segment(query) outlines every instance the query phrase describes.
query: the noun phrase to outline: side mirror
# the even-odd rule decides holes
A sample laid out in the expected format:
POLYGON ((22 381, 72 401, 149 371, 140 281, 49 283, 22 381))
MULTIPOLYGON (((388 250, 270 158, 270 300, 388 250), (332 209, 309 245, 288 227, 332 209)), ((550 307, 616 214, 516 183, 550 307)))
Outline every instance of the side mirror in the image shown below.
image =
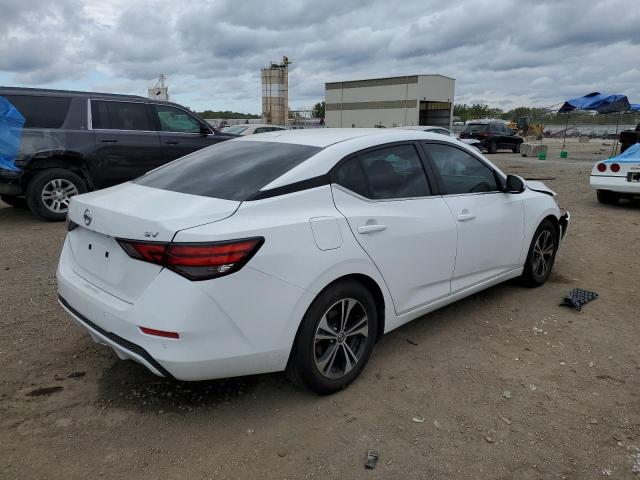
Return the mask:
POLYGON ((505 193, 518 194, 524 192, 525 188, 524 181, 520 177, 513 175, 508 175, 506 179, 505 189, 505 193))
POLYGON ((210 128, 202 124, 200 124, 200 134, 204 136, 207 135, 211 134, 212 132, 210 128))

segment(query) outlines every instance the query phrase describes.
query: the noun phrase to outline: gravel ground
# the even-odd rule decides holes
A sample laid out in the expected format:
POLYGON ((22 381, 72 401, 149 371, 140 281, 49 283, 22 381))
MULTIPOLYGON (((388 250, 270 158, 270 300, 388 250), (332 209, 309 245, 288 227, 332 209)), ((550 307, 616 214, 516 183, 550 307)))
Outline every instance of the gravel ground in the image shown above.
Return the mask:
POLYGON ((615 207, 599 205, 587 182, 592 162, 611 150, 601 143, 568 144, 569 159, 559 159, 559 144, 554 141, 547 162, 503 152, 490 157, 506 171, 531 178, 541 178, 559 193, 559 204, 571 211, 574 220, 549 282, 539 289, 525 289, 513 283, 500 285, 421 318, 385 336, 360 379, 342 393, 323 398, 294 388, 279 374, 185 384, 157 378, 135 363, 119 361, 112 351, 94 344, 84 332, 74 326, 56 302, 55 269, 66 226, 41 222, 24 210, 0 206, 0 479, 115 478, 214 479, 235 478, 346 478, 551 479, 640 478, 640 306, 639 287, 640 203, 628 203, 615 207), (557 306, 562 296, 574 286, 597 291, 601 296, 578 312, 557 306), (380 458, 374 471, 363 469, 367 450, 377 449, 380 458))

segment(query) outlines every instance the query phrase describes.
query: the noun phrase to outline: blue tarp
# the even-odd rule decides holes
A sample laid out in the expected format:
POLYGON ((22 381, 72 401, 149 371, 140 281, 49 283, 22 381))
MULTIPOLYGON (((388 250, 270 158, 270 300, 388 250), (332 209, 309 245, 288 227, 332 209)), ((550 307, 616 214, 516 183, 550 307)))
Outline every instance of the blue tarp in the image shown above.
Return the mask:
POLYGON ((630 104, 630 110, 633 111, 640 111, 640 104, 630 104))
POLYGON ((614 157, 609 158, 604 162, 627 163, 640 163, 640 143, 636 143, 629 147, 622 153, 614 157))
POLYGON ((585 96, 567 100, 559 110, 560 113, 565 113, 577 110, 584 110, 595 111, 599 113, 610 113, 630 110, 630 105, 627 96, 619 94, 602 94, 598 92, 594 92, 585 96))
POLYGON ((21 170, 15 166, 15 162, 20 146, 22 130, 25 120, 22 114, 5 98, 0 95, 0 168, 16 171, 21 170))

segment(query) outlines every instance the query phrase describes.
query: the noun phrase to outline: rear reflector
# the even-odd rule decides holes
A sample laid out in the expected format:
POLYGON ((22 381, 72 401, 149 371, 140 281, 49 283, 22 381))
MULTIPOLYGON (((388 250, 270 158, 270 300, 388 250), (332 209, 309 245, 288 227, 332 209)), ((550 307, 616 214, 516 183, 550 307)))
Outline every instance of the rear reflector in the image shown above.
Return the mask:
POLYGON ((167 338, 171 338, 178 339, 179 337, 179 333, 175 332, 164 331, 143 327, 139 327, 142 332, 149 335, 157 336, 167 338))
POLYGON ((204 280, 220 277, 237 271, 245 265, 258 250, 264 241, 262 237, 251 238, 220 242, 202 243, 174 243, 148 242, 132 240, 118 239, 118 242, 129 256, 136 259, 164 266, 191 280, 204 280))

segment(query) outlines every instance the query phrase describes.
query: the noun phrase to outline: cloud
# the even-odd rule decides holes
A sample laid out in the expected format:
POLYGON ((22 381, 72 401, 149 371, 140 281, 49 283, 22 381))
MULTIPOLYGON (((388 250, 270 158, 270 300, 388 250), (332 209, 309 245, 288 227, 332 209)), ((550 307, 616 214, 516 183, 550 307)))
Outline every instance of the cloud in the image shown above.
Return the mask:
POLYGON ((144 94, 161 72, 168 76, 172 100, 200 109, 209 108, 260 112, 260 68, 287 55, 293 60, 290 71, 290 106, 308 106, 324 98, 324 83, 330 81, 424 73, 440 73, 456 78, 456 102, 484 101, 505 108, 521 105, 548 105, 595 90, 627 93, 633 102, 640 102, 640 71, 636 66, 640 53, 640 12, 632 0, 585 1, 555 0, 522 3, 515 0, 464 0, 449 3, 440 0, 372 1, 326 0, 322 2, 290 0, 252 1, 171 1, 107 0, 92 2, 70 0, 17 2, 13 0, 0 0, 0 71, 5 79, 9 74, 16 85, 51 86, 70 83, 85 89, 144 94))

